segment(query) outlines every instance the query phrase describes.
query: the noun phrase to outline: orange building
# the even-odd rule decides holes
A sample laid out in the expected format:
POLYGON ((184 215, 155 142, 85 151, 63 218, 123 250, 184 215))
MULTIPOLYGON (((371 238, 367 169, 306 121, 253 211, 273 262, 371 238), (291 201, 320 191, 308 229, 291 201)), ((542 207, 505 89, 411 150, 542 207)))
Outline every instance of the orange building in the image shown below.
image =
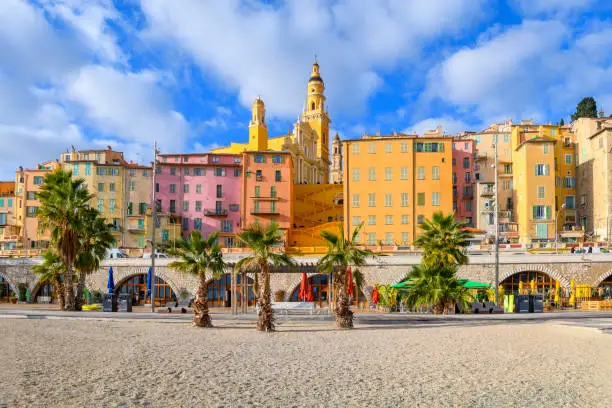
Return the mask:
POLYGON ((280 151, 245 151, 242 156, 243 168, 241 218, 241 226, 242 230, 255 223, 265 226, 272 222, 276 222, 284 232, 286 237, 293 224, 293 165, 290 152, 280 151))
POLYGON ((447 214, 453 212, 452 183, 452 139, 447 137, 416 137, 416 135, 395 134, 391 136, 364 136, 360 139, 348 140, 343 141, 344 161, 343 185, 344 189, 344 224, 346 232, 363 222, 364 224, 359 241, 367 245, 391 245, 402 246, 409 245, 420 232, 419 226, 426 219, 431 219, 434 212, 441 211, 447 214))

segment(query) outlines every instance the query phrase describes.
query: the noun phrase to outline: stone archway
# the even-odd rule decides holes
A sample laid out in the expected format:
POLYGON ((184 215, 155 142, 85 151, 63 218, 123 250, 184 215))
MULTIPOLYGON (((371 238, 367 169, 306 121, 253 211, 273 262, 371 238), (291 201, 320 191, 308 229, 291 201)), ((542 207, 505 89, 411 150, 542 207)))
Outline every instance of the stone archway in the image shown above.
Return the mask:
MULTIPOLYGON (((149 266, 142 266, 140 267, 113 267, 113 275, 116 288, 117 287, 127 280, 135 276, 148 274, 149 266)), ((178 298, 182 290, 186 288, 179 288, 172 276, 168 272, 167 268, 156 268, 155 272, 155 276, 164 280, 178 298)), ((89 285, 87 287, 91 289, 89 285)))
POLYGON ((18 295, 19 291, 18 286, 13 279, 10 278, 7 273, 0 272, 0 277, 2 277, 8 284, 10 292, 11 291, 17 295, 18 295))
POLYGON ((505 268, 500 275, 499 281, 502 282, 513 275, 523 272, 540 272, 548 275, 552 278, 559 282, 561 286, 565 288, 569 288, 570 284, 568 280, 557 271, 553 269, 540 264, 526 264, 524 265, 513 266, 512 268, 505 268))
POLYGON ((604 281, 608 278, 611 278, 612 280, 612 269, 604 273, 599 276, 595 281, 592 286, 596 288, 597 287, 604 281))

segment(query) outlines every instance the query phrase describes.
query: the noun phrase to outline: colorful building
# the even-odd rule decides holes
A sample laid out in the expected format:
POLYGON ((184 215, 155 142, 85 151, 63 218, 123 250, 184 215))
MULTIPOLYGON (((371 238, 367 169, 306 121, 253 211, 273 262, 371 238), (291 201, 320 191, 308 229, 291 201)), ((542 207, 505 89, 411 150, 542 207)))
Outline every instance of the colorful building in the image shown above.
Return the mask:
POLYGON ((452 168, 453 208, 456 219, 466 222, 469 227, 473 226, 473 203, 474 193, 473 189, 474 183, 474 141, 470 139, 464 139, 456 138, 452 144, 452 168))
POLYGON ((343 194, 345 198, 344 213, 344 226, 346 231, 350 231, 356 226, 365 223, 359 238, 361 243, 368 245, 390 245, 405 246, 411 244, 420 232, 419 226, 426 219, 431 219, 434 212, 452 213, 453 209, 452 188, 452 139, 448 137, 424 137, 418 138, 414 135, 399 134, 388 136, 365 136, 360 139, 343 140, 344 157, 343 194))
POLYGON ((16 202, 15 185, 15 181, 7 181, 5 182, 0 182, 0 250, 7 250, 15 248, 19 240, 18 231, 15 220, 16 216, 15 206, 16 202))
POLYGON ((330 161, 329 156, 329 126, 331 122, 325 104, 326 99, 324 94, 325 88, 323 80, 320 74, 318 64, 315 60, 307 86, 307 94, 304 108, 297 121, 286 135, 269 138, 266 120, 266 112, 263 100, 259 96, 253 103, 251 120, 249 126, 249 138, 247 143, 232 143, 227 147, 213 149, 211 153, 241 154, 245 151, 285 151, 291 154, 294 168, 292 181, 296 184, 325 184, 329 182, 330 161))
MULTIPOLYGON (((188 235, 194 230, 198 230, 205 236, 217 231, 221 234, 221 245, 225 247, 235 247, 235 234, 240 227, 242 175, 242 155, 202 153, 203 154, 163 154, 158 156, 156 183, 156 193, 157 207, 161 215, 166 215, 169 223, 179 217, 182 227, 182 235, 188 235)), ((162 233, 161 243, 176 238, 162 233)))
POLYGON ((292 156, 290 152, 278 151, 247 151, 242 154, 243 170, 241 195, 242 199, 241 206, 241 219, 240 226, 243 230, 256 223, 265 226, 275 221, 285 233, 285 242, 293 225, 294 181, 292 156))

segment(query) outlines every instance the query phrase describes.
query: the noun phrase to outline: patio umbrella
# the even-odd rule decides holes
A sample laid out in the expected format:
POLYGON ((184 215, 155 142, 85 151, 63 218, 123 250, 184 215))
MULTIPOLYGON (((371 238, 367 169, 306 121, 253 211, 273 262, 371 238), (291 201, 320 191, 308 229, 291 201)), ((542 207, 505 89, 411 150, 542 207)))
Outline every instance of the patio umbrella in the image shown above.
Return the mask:
POLYGON ((536 291, 536 285, 535 280, 532 279, 530 283, 530 285, 532 293, 535 293, 536 291))
POLYGON ((152 281, 152 269, 151 266, 148 270, 147 276, 147 280, 146 284, 147 290, 146 297, 148 297, 151 295, 152 281))
POLYGON ((308 280, 307 275, 306 273, 302 273, 300 287, 298 295, 298 300, 306 301, 308 296, 308 280))
POLYGON ((350 266, 347 269, 346 278, 347 292, 350 298, 354 296, 353 286, 352 271, 352 270, 350 266))
POLYGON ((555 287, 554 300, 555 304, 558 304, 560 301, 560 282, 558 281, 555 282, 555 287))
POLYGON ((112 294, 114 290, 115 286, 112 266, 109 268, 107 285, 108 293, 111 294, 112 294))
POLYGON ((522 295, 524 288, 524 283, 523 281, 519 281, 518 290, 520 295, 521 293, 522 295))
POLYGON ((372 294, 372 301, 374 304, 378 304, 379 300, 379 294, 378 290, 376 286, 375 285, 372 294))
POLYGON ((570 296, 569 303, 570 307, 575 307, 576 303, 576 287, 575 280, 572 279, 570 282, 570 296))

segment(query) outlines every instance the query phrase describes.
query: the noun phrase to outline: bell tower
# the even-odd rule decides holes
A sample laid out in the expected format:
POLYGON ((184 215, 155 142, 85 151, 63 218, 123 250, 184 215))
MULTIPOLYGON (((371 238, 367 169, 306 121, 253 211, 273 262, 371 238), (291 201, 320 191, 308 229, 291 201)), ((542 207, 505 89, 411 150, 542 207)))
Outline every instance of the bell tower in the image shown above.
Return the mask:
POLYGON ((303 119, 318 136, 316 151, 316 157, 322 160, 325 168, 324 173, 324 179, 326 183, 329 178, 329 125, 331 122, 325 109, 325 98, 324 94, 325 88, 324 82, 321 77, 317 60, 315 58, 307 86, 307 96, 305 109, 303 115, 303 119))
POLYGON ((265 119, 265 106, 263 100, 258 96, 256 100, 253 102, 252 109, 252 118, 249 125, 249 135, 248 150, 257 150, 262 151, 268 149, 268 131, 265 119))
POLYGON ((342 177, 342 145, 337 132, 332 143, 332 162, 330 176, 330 184, 340 184, 343 182, 342 177))

